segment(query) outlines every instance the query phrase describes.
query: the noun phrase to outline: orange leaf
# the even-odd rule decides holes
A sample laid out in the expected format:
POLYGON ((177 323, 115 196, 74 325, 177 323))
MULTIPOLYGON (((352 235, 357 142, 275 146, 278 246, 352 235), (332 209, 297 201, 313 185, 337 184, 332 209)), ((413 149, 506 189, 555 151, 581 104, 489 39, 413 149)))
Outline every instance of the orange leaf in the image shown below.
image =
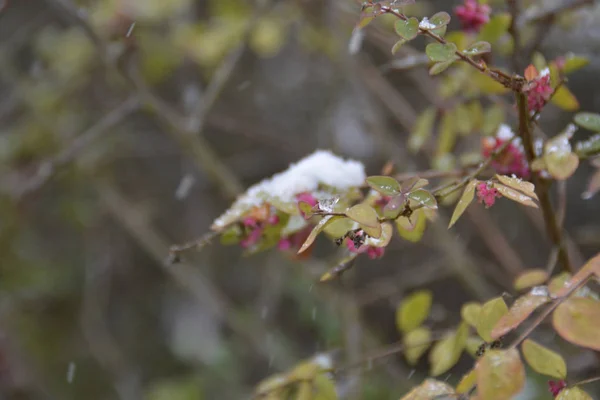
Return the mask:
POLYGON ((600 351, 600 312, 600 302, 589 298, 573 297, 560 304, 554 312, 552 320, 554 328, 562 338, 574 344, 584 347, 600 351))

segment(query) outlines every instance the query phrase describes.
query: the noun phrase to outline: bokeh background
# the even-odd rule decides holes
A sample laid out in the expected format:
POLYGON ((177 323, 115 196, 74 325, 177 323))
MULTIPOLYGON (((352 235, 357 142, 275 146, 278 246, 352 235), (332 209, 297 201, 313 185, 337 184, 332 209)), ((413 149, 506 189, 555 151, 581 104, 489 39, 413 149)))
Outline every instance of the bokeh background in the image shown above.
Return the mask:
MULTIPOLYGON (((402 172, 428 170, 432 160, 406 150, 407 139, 418 113, 428 104, 441 104, 435 91, 439 81, 428 76, 422 49, 406 47, 392 57, 393 20, 381 17, 350 45, 361 5, 349 0, 0 0, 0 399, 148 399, 153 400, 248 399, 256 382, 319 352, 331 352, 340 363, 352 363, 399 339, 394 322, 395 308, 404 295, 417 288, 430 288, 435 294, 431 323, 441 329, 458 323, 460 304, 511 292, 511 280, 524 269, 545 266, 551 249, 539 213, 501 201, 490 211, 475 205, 454 229, 446 230, 450 208, 444 208, 439 222, 430 225, 421 244, 396 240, 381 261, 362 261, 339 282, 318 285, 317 278, 336 260, 332 244, 321 242, 310 260, 296 260, 276 251, 243 258, 240 249, 216 244, 186 255, 182 264, 166 265, 169 246, 201 236, 243 188, 282 169, 316 149, 323 148, 362 161, 373 175, 389 160, 402 172)), ((596 5, 568 13, 548 30, 541 47, 549 59, 569 50, 590 57, 592 63, 571 77, 569 86, 587 112, 600 110, 599 70, 600 14, 596 5)), ((412 369, 397 354, 340 375, 337 386, 343 399, 395 399, 427 374, 426 361, 412 369)), ((571 256, 577 266, 600 249, 600 207, 597 198, 580 199, 592 170, 585 162, 566 186, 566 220, 571 256)), ((564 346, 570 372, 585 378, 598 371, 598 359, 592 354, 564 346)), ((541 125, 550 136, 559 132, 572 117, 549 105, 541 125)), ((418 17, 452 9, 454 1, 419 1, 409 11, 418 17)), ((522 399, 549 399, 545 381, 531 377, 522 399)), ((449 380, 455 382, 473 361, 465 355, 449 380)), ((560 2, 528 1, 524 4, 544 8, 560 2)), ((545 342, 553 340, 549 329, 535 333, 545 342)), ((503 0, 491 3, 503 9, 503 0)))

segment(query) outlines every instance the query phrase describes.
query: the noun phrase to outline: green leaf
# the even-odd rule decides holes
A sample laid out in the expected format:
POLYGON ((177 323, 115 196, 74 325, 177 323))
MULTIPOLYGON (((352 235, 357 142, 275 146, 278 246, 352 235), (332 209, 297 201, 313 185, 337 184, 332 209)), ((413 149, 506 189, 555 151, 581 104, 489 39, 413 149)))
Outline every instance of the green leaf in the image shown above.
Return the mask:
POLYGON ((471 131, 479 131, 482 129, 484 121, 483 109, 480 101, 476 100, 472 102, 467 106, 471 121, 471 131))
POLYGON ((471 180, 467 185, 464 190, 462 195, 457 204, 450 221, 448 228, 452 227, 456 222, 462 215, 472 201, 474 197, 475 189, 479 181, 475 180, 471 180))
POLYGON ((561 391, 558 395, 555 400, 593 400, 593 398, 587 393, 578 387, 573 387, 571 388, 566 388, 561 391))
POLYGON ((565 58, 564 66, 562 72, 566 75, 576 71, 588 65, 589 63, 589 59, 584 57, 570 54, 565 58))
POLYGON ((393 54, 396 54, 399 50, 407 41, 403 39, 400 39, 394 44, 391 50, 392 55, 393 54))
POLYGON ((578 125, 586 129, 597 132, 600 132, 600 114, 587 112, 581 112, 576 114, 574 118, 574 122, 578 125))
POLYGON ((468 325, 465 323, 461 323, 456 331, 447 337, 436 343, 429 354, 430 368, 430 376, 438 376, 446 372, 454 366, 458 362, 465 347, 468 336, 468 325))
POLYGON ((381 237, 381 224, 379 221, 377 211, 372 207, 363 203, 361 203, 354 206, 347 210, 345 214, 349 218, 359 223, 362 229, 370 236, 377 238, 381 237))
POLYGON ((259 383, 256 387, 254 393, 256 397, 260 398, 266 396, 267 394, 278 395, 282 398, 285 398, 286 385, 288 384, 288 378, 283 374, 277 374, 269 377, 259 383))
POLYGON ((491 44, 488 42, 482 41, 480 41, 473 44, 463 51, 463 54, 470 56, 474 56, 489 53, 491 52, 491 44))
POLYGON ((565 379, 567 374, 567 369, 563 357, 551 350, 527 338, 522 345, 522 350, 524 358, 527 363, 532 369, 538 373, 560 379, 565 379))
POLYGON ((340 218, 328 224, 322 231, 333 238, 339 238, 345 235, 346 233, 354 228, 356 223, 352 220, 348 218, 340 218))
POLYGON ((313 207, 310 203, 303 201, 299 201, 298 203, 298 207, 303 215, 305 219, 310 219, 314 214, 313 207))
POLYGON ((476 364, 478 393, 478 398, 489 400, 502 400, 511 399, 523 389, 525 382, 525 370, 518 353, 516 349, 508 350, 488 350, 476 364))
POLYGON ((401 189, 400 183, 395 179, 391 177, 387 176, 371 176, 366 179, 367 183, 371 188, 380 193, 387 196, 392 196, 396 195, 400 193, 401 189))
POLYGON ((553 314, 552 321, 554 328, 562 338, 576 345, 600 351, 600 312, 600 302, 589 298, 573 297, 559 305, 553 314))
POLYGON ((476 328, 477 332, 486 342, 490 342, 494 339, 491 334, 495 326, 504 315, 508 313, 508 308, 501 296, 488 301, 482 306, 476 328))
POLYGON ((414 243, 418 242, 422 239, 424 232, 426 228, 426 216, 423 209, 419 209, 414 211, 410 217, 410 219, 406 217, 400 217, 395 220, 398 233, 404 239, 414 243))
POLYGON ((437 202, 434 195, 430 192, 426 190, 422 189, 418 189, 408 194, 408 198, 418 204, 426 208, 433 209, 437 209, 438 207, 437 202))
POLYGON ((568 111, 575 111, 579 109, 579 103, 577 99, 569 89, 565 85, 561 85, 556 91, 551 98, 550 102, 563 110, 568 111))
POLYGON ((556 296, 557 293, 567 286, 567 282, 572 278, 571 274, 567 272, 562 272, 551 279, 548 285, 548 288, 551 296, 556 296))
POLYGON ((455 44, 451 43, 441 44, 443 43, 431 43, 426 46, 426 53, 430 60, 434 62, 445 62, 450 60, 454 58, 457 48, 455 44))
POLYGON ((534 202, 532 198, 520 192, 502 184, 495 182, 492 185, 502 196, 519 203, 523 205, 535 208, 538 208, 538 205, 534 202))
POLYGON ((221 244, 226 245, 238 244, 241 239, 242 235, 242 230, 238 224, 236 224, 226 229, 221 233, 220 240, 221 244))
POLYGON ((405 348, 404 355, 409 365, 414 366, 431 345, 431 331, 427 328, 423 327, 419 327, 407 333, 403 336, 403 345, 405 348))
POLYGON ((473 327, 476 328, 479 317, 481 312, 482 306, 481 304, 475 302, 471 302, 463 305, 461 309, 461 316, 464 321, 473 327))
POLYGON ((450 15, 446 12, 441 11, 443 12, 439 12, 434 15, 429 19, 429 23, 435 25, 435 29, 448 25, 450 23, 451 19, 450 15))
POLYGON ((313 229, 301 247, 298 251, 298 255, 306 250, 307 250, 314 241, 318 235, 326 226, 343 217, 339 216, 334 216, 328 215, 323 217, 319 222, 313 229))
POLYGON ((454 388, 448 384, 444 382, 439 381, 432 379, 426 379, 422 384, 413 389, 399 400, 420 400, 441 399, 445 396, 451 396, 455 394, 454 388))
POLYGON ((435 121, 436 111, 433 107, 429 107, 422 112, 418 117, 409 138, 408 143, 409 150, 414 153, 421 149, 431 135, 433 130, 433 126, 435 121))
POLYGON ((484 25, 478 36, 478 40, 493 43, 495 42, 507 32, 511 22, 511 18, 510 14, 506 13, 500 13, 493 16, 488 23, 484 25))
POLYGON ((395 26, 395 30, 398 35, 407 41, 414 39, 417 35, 419 30, 419 22, 416 18, 412 17, 405 21, 400 19, 396 21, 395 26))
POLYGON ((459 59, 457 56, 453 56, 452 58, 446 61, 437 63, 432 66, 429 71, 430 76, 431 75, 436 75, 444 71, 452 65, 455 61, 459 59))
POLYGON ((580 157, 588 157, 597 155, 600 151, 600 134, 596 134, 584 141, 576 142, 576 154, 580 157))
POLYGON ((432 303, 432 295, 430 291, 422 290, 414 293, 407 297, 399 306, 396 313, 396 321, 398 329, 402 332, 408 332, 420 326, 426 319, 430 311, 432 303))
POLYGON ((447 30, 447 26, 445 25, 431 30, 430 30, 431 32, 440 37, 444 37, 444 34, 445 36, 447 30))

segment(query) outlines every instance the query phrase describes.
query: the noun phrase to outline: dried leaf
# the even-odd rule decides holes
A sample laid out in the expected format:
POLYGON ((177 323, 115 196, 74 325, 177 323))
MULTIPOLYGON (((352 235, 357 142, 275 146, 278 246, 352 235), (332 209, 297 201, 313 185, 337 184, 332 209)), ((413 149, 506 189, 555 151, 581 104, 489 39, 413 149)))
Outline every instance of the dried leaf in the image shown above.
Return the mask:
POLYGON ((565 362, 562 356, 551 350, 527 338, 522 345, 522 350, 526 363, 535 371, 544 375, 560 379, 565 379, 567 374, 567 370, 565 362))
POLYGON ((404 332, 408 332, 420 326, 427 317, 430 311, 432 303, 432 293, 426 290, 422 290, 414 293, 407 297, 399 306, 396 313, 396 321, 399 331, 404 332))
POLYGON ((488 301, 482 306, 477 323, 476 329, 481 338, 490 343, 494 339, 491 335, 493 329, 501 318, 508 313, 508 308, 502 297, 498 297, 488 301))
POLYGON ((535 310, 542 305, 550 301, 550 297, 543 295, 537 295, 533 293, 528 293, 518 298, 513 304, 508 312, 502 316, 494 326, 491 335, 491 339, 497 339, 503 336, 517 327, 535 310))
POLYGON ((581 284, 592 276, 595 275, 600 278, 600 254, 599 254, 589 260, 583 267, 578 270, 576 274, 565 281, 561 288, 555 291, 555 295, 558 297, 564 297, 569 292, 571 288, 581 285, 581 284))
POLYGON ((501 195, 509 199, 519 203, 523 205, 535 208, 538 208, 538 206, 531 197, 518 191, 499 183, 495 182, 492 185, 501 195))
POLYGON ((453 395, 455 392, 453 388, 448 384, 444 382, 439 381, 432 379, 426 379, 422 384, 413 389, 399 400, 429 400, 437 398, 440 396, 449 395, 453 395))
POLYGON ((320 232, 329 224, 344 217, 338 216, 334 216, 328 215, 323 217, 319 222, 313 229, 301 247, 298 251, 298 254, 302 253, 310 247, 320 232))
POLYGON ((454 211, 448 228, 452 227, 464 212, 469 205, 472 201, 474 197, 475 189, 479 181, 473 180, 467 184, 459 201, 458 202, 454 211))
POLYGON ((534 199, 539 200, 535 192, 535 187, 533 183, 524 180, 519 178, 506 176, 507 175, 496 175, 496 178, 503 184, 511 188, 521 192, 534 199))
POLYGON ((518 291, 540 285, 544 283, 549 279, 549 275, 545 270, 541 269, 531 269, 520 274, 515 280, 513 286, 518 291))
POLYGON ((600 351, 600 312, 600 302, 589 298, 573 297, 559 305, 553 314, 552 321, 554 328, 562 338, 574 344, 584 347, 600 351))
POLYGON ((516 349, 508 350, 488 350, 476 364, 478 394, 479 398, 487 400, 502 400, 511 399, 523 389, 525 382, 525 370, 518 353, 516 349))

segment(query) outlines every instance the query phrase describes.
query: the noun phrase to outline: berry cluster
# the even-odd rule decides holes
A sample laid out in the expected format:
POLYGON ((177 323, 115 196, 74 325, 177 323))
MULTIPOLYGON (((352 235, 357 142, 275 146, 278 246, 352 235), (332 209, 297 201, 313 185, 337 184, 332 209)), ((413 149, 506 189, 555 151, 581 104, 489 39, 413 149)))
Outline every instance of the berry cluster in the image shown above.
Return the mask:
POLYGON ((464 0, 464 3, 454 8, 454 12, 458 18, 464 31, 469 32, 478 32, 484 24, 488 23, 491 10, 490 6, 486 4, 481 4, 476 0, 464 0))

